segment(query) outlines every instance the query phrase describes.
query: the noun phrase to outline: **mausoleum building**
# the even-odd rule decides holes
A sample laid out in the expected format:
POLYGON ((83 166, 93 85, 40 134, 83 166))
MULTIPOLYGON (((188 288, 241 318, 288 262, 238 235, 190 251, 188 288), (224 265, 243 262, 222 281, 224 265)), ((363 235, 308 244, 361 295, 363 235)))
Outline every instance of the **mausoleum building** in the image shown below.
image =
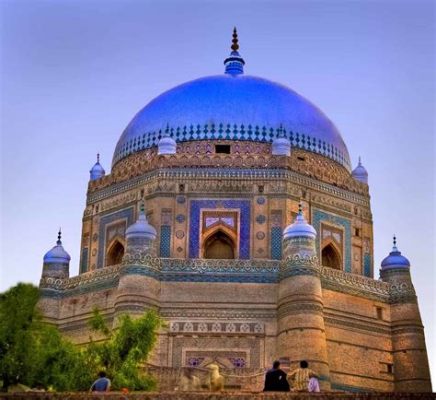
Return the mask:
POLYGON ((44 256, 40 304, 46 318, 77 343, 86 343, 89 339, 88 321, 96 306, 111 325, 123 313, 138 315, 149 309, 155 310, 168 324, 160 333, 158 343, 148 363, 161 373, 187 366, 202 368, 213 362, 242 376, 259 374, 280 358, 284 367, 294 368, 303 358, 320 374, 322 390, 371 391, 432 391, 424 334, 416 295, 410 276, 411 265, 395 245, 380 266, 374 264, 373 226, 367 172, 361 162, 353 169, 347 147, 337 128, 321 110, 296 92, 278 83, 246 74, 235 30, 230 55, 225 60, 224 74, 197 79, 180 85, 158 96, 137 113, 122 134, 115 148, 110 173, 106 173, 99 158, 91 170, 83 219, 79 276, 69 277, 70 257, 63 247, 60 234, 56 246, 44 256))

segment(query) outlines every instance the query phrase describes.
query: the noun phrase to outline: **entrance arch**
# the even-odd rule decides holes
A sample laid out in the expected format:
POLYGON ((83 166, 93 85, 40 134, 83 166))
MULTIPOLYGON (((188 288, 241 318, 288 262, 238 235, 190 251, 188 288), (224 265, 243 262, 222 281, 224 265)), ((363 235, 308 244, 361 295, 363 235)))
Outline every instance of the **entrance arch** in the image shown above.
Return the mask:
POLYGON ((322 265, 326 267, 334 268, 335 269, 342 270, 342 263, 340 255, 338 251, 333 244, 329 244, 323 248, 322 251, 322 265))
POLYGON ((233 239, 228 235, 221 230, 217 230, 205 240, 204 247, 204 258, 209 259, 235 259, 235 243, 233 239))
POLYGON ((121 264, 122 259, 124 255, 124 247, 122 243, 118 240, 115 240, 110 246, 107 253, 106 260, 106 266, 121 264))

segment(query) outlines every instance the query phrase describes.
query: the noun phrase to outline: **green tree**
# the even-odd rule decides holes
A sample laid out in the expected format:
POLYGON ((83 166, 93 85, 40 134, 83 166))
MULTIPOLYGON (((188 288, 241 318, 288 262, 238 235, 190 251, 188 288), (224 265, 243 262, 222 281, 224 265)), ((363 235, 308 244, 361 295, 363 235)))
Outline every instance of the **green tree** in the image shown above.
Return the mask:
POLYGON ((0 295, 0 372, 2 383, 2 389, 6 390, 11 385, 19 383, 32 387, 36 385, 41 385, 47 387, 51 386, 57 390, 85 389, 89 387, 89 382, 92 378, 90 371, 84 369, 84 359, 79 349, 61 336, 57 328, 44 322, 36 307, 39 297, 39 289, 31 284, 19 284, 0 295))
POLYGON ((115 389, 120 389, 126 387, 136 390, 152 390, 155 386, 155 381, 143 371, 142 366, 146 360, 156 341, 157 337, 157 331, 162 325, 162 321, 154 311, 149 311, 139 318, 134 319, 127 315, 121 316, 118 322, 118 327, 111 332, 107 327, 101 315, 98 310, 94 310, 94 315, 90 321, 90 325, 93 330, 104 335, 106 340, 103 342, 96 343, 92 341, 87 348, 87 359, 93 364, 94 370, 105 370, 112 379, 112 384, 115 389))

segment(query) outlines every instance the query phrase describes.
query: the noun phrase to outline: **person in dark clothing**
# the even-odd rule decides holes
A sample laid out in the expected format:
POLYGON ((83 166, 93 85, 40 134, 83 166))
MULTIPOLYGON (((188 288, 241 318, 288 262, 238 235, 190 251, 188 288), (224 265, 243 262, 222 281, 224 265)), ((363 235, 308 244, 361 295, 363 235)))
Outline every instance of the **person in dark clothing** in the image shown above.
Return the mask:
POLYGON ((286 378, 286 373, 280 369, 280 361, 274 361, 273 368, 267 371, 265 378, 265 383, 263 391, 278 391, 289 392, 290 388, 289 384, 286 378))

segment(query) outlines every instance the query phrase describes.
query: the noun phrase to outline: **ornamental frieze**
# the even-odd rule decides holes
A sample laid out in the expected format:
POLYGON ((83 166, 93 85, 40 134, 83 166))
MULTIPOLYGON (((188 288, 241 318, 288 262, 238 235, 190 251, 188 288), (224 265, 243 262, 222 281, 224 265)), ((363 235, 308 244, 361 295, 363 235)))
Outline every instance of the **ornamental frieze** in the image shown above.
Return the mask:
POLYGON ((267 143, 249 143, 241 141, 219 141, 230 146, 230 154, 215 153, 215 142, 203 141, 178 143, 177 153, 173 155, 158 156, 156 147, 131 154, 115 164, 111 174, 89 183, 90 192, 130 179, 156 169, 177 168, 218 168, 222 167, 231 168, 270 168, 275 169, 279 168, 292 170, 302 175, 310 177, 356 193, 367 195, 368 187, 353 179, 348 171, 340 164, 324 156, 300 149, 293 149, 290 157, 275 156, 271 155, 271 145, 267 143))

